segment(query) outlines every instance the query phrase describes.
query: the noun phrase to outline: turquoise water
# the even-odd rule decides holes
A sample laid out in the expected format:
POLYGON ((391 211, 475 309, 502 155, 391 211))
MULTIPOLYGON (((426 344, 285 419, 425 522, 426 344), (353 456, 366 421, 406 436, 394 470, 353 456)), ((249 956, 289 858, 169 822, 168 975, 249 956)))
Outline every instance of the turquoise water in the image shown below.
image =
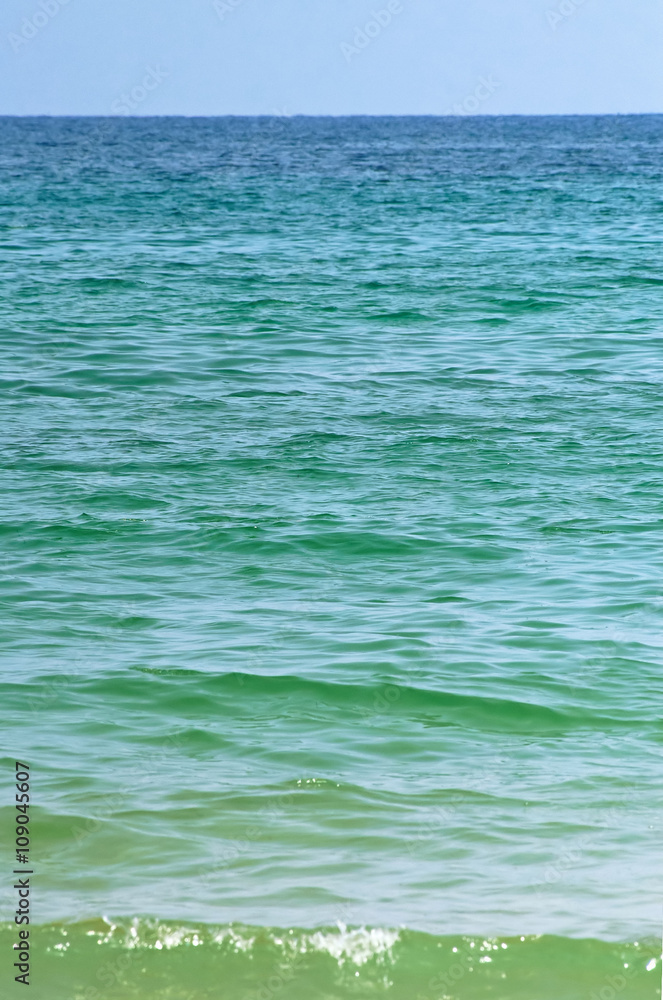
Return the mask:
POLYGON ((160 1000, 262 996, 580 997, 601 990, 652 998, 660 992, 661 694, 663 400, 663 117, 551 119, 1 119, 3 576, 4 844, 11 844, 14 759, 32 765, 36 996, 154 997, 160 1000), (460 978, 438 979, 471 943, 486 961, 465 964, 460 978), (299 954, 302 963, 277 989, 275 979, 299 954), (635 976, 619 988, 625 964, 635 976))

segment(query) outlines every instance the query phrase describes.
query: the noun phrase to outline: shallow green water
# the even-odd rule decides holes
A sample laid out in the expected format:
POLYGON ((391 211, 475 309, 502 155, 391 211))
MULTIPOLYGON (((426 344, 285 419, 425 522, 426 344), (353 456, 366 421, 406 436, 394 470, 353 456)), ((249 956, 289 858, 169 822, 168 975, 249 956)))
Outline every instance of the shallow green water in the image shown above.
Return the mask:
MULTIPOLYGON (((621 946, 593 940, 571 940, 559 937, 490 938, 430 935, 416 931, 336 927, 311 930, 179 925, 153 921, 127 921, 116 924, 97 920, 79 924, 53 925, 37 931, 41 977, 47 985, 43 993, 53 1000, 79 1000, 102 997, 114 1000, 193 1000, 242 997, 246 1000, 305 1000, 312 997, 334 1000, 349 997, 380 997, 427 1000, 439 997, 478 1000, 499 997, 529 1000, 533 997, 555 997, 559 1000, 611 1000, 620 995, 639 1000, 656 996, 661 944, 639 942, 621 946)), ((10 948, 11 937, 0 931, 0 947, 10 948)))
POLYGON ((2 598, 4 611, 2 844, 11 847, 13 760, 28 760, 32 776, 34 979, 38 997, 170 998, 280 996, 581 997, 598 990, 653 998, 660 989, 661 843, 662 300, 663 118, 582 119, 0 120, 2 260, 2 598), (439 982, 453 951, 498 944, 457 981, 439 982), (263 984, 301 953, 302 967, 276 990, 263 984), (116 954, 132 960, 110 983, 97 975, 116 954), (626 964, 637 973, 619 990, 608 982, 626 964))

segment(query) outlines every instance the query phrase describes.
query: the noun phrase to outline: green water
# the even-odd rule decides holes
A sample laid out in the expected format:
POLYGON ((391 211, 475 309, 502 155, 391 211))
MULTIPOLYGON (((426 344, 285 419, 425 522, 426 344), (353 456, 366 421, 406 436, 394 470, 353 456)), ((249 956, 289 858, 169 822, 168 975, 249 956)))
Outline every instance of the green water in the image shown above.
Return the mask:
MULTIPOLYGON (((482 938, 453 936, 438 937, 415 931, 335 927, 312 930, 229 927, 205 927, 152 921, 107 923, 98 920, 74 925, 55 925, 37 931, 41 977, 48 985, 43 994, 54 1000, 79 1000, 102 997, 114 1000, 147 1000, 242 997, 246 1000, 304 1000, 308 998, 381 997, 408 1000, 432 1000, 437 997, 480 1000, 502 997, 529 1000, 533 997, 555 997, 567 1000, 612 1000, 619 995, 638 1000, 657 996, 654 966, 660 956, 660 941, 618 946, 592 940, 575 941, 559 937, 482 938)), ((11 936, 0 931, 0 948, 11 948, 11 936)))
POLYGON ((328 998, 654 998, 660 994, 663 488, 663 251, 663 117, 562 119, 0 119, 2 497, 3 757, 0 830, 3 859, 0 989, 23 995, 12 981, 14 760, 27 761, 31 772, 31 990, 37 1000, 162 1000, 328 998))

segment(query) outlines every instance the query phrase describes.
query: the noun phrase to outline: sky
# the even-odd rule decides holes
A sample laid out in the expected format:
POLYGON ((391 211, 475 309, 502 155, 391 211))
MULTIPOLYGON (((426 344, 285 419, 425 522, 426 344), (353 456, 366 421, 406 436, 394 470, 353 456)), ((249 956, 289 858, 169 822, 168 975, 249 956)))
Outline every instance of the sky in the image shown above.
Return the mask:
POLYGON ((0 115, 125 115, 578 114, 663 112, 663 3, 659 0, 3 0, 0 16, 0 115))

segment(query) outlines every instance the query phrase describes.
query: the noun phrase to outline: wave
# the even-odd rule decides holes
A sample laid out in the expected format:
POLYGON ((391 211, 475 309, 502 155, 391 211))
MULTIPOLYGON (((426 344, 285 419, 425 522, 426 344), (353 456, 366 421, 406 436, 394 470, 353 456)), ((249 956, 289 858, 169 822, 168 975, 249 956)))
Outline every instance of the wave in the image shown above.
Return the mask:
MULTIPOLYGON (((603 712, 573 701, 567 688, 549 696, 543 688, 534 693, 522 692, 520 697, 497 696, 498 686, 493 684, 491 691, 464 693, 372 679, 371 683, 331 681, 304 677, 294 674, 260 674, 238 671, 216 674, 191 670, 184 679, 190 705, 213 706, 219 715, 260 715, 262 711, 273 717, 277 705, 284 711, 309 718, 326 717, 331 709, 349 713, 365 722, 382 717, 408 717, 427 727, 453 727, 486 732, 510 732, 554 735, 576 730, 628 730, 636 720, 639 726, 659 727, 658 718, 647 718, 641 711, 635 719, 630 713, 606 706, 603 712), (543 704, 545 698, 553 704, 543 704)), ((141 673, 158 677, 164 687, 151 686, 150 695, 154 702, 175 713, 183 693, 170 687, 178 671, 139 666, 130 670, 108 677, 90 679, 83 684, 86 693, 130 699, 142 696, 141 673)))
MULTIPOLYGON (((628 732, 637 724, 639 733, 649 732, 657 739, 662 728, 654 706, 645 702, 620 706, 603 697, 603 703, 587 704, 580 680, 575 690, 541 674, 529 686, 525 683, 506 685, 503 678, 478 677, 465 691, 444 690, 441 686, 417 685, 397 679, 351 679, 343 681, 301 676, 294 673, 273 674, 232 671, 218 673, 187 668, 138 665, 107 675, 40 674, 27 683, 3 685, 6 696, 19 703, 58 707, 65 703, 69 709, 94 699, 104 703, 110 697, 128 709, 139 704, 148 696, 154 709, 171 722, 181 717, 184 700, 189 710, 204 713, 212 707, 217 718, 291 718, 312 720, 327 719, 331 711, 348 721, 358 720, 366 724, 386 719, 413 723, 425 728, 446 727, 478 732, 559 735, 574 732, 628 732)), ((155 620, 137 614, 121 620, 123 627, 152 626, 155 620)), ((604 682, 604 695, 609 686, 618 692, 624 684, 614 679, 604 682)))
MULTIPOLYGON (((340 921, 336 926, 311 929, 197 925, 143 918, 113 919, 106 917, 78 923, 55 923, 31 928, 31 972, 34 982, 48 983, 48 1000, 204 1000, 289 1000, 318 997, 328 1000, 381 996, 395 1000, 489 1000, 554 1000, 614 1000, 623 990, 630 1000, 655 997, 660 974, 660 945, 654 941, 623 943, 549 936, 487 937, 436 936, 404 928, 348 927, 340 921)), ((5 954, 16 934, 12 925, 0 925, 0 940, 5 954)))

